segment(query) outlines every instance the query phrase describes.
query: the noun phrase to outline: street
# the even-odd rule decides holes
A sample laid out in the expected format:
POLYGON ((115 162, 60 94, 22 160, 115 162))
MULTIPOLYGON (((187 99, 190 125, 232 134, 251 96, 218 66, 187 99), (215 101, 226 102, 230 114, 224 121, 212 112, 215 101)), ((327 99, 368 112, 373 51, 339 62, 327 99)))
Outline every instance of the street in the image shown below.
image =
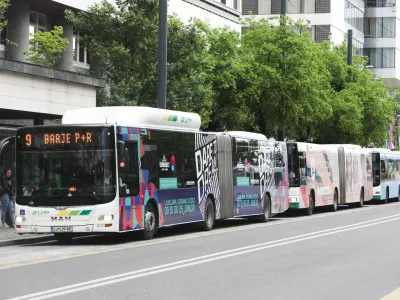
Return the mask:
POLYGON ((305 217, 300 214, 291 214, 287 217, 278 217, 266 224, 256 224, 241 220, 228 220, 212 232, 200 232, 192 227, 178 227, 162 230, 159 238, 149 241, 130 241, 135 235, 123 236, 119 238, 98 236, 76 239, 71 246, 63 246, 51 241, 25 245, 8 246, 0 248, 1 299, 101 299, 347 299, 379 299, 388 294, 400 285, 400 276, 397 233, 400 222, 400 204, 393 203, 388 205, 369 205, 360 209, 344 208, 335 213, 322 212, 310 217, 305 217))

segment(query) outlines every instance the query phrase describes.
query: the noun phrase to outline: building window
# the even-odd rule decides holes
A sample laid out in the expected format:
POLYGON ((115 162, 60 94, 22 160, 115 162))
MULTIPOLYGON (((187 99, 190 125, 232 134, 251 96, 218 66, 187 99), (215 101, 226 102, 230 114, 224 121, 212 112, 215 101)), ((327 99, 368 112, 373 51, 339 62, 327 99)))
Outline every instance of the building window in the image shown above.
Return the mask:
MULTIPOLYGON (((4 27, 2 31, 0 33, 0 49, 4 48, 6 46, 7 40, 7 27, 4 27)), ((5 16, 1 15, 0 16, 0 23, 2 23, 6 20, 5 16)))
POLYGON ((395 48, 368 48, 364 49, 364 55, 368 57, 369 60, 368 63, 370 65, 374 68, 395 68, 395 48))
POLYGON ((318 43, 328 40, 329 40, 330 26, 331 25, 317 25, 319 26, 315 26, 315 42, 319 42, 318 43))
POLYGON ((354 5, 347 0, 346 0, 345 5, 345 13, 344 11, 345 16, 344 18, 346 23, 347 23, 362 33, 363 31, 364 33, 364 12, 354 5))
POLYGON ((379 18, 369 18, 365 19, 365 34, 367 38, 395 38, 396 36, 395 31, 396 33, 396 18, 394 17, 381 17, 379 18))
MULTIPOLYGON (((287 0, 286 8, 288 14, 305 14, 326 13, 330 13, 331 0, 287 0)), ((260 0, 259 6, 258 6, 261 11, 266 12, 262 14, 268 15, 271 14, 273 15, 281 13, 281 0, 260 0)))
POLYGON ((88 52, 86 48, 81 45, 79 40, 80 38, 79 32, 74 32, 73 41, 73 58, 74 62, 80 65, 84 65, 86 66, 90 65, 90 57, 88 52))
POLYGON ((33 37, 32 35, 38 32, 38 31, 42 31, 42 32, 46 31, 46 24, 47 20, 46 19, 46 15, 39 13, 30 11, 30 17, 29 15, 30 21, 29 29, 30 37, 28 38, 32 39, 33 37))
POLYGON ((396 4, 396 0, 367 0, 369 1, 365 1, 367 7, 394 7, 396 4))
POLYGON ((258 0, 247 0, 242 2, 242 14, 245 15, 250 15, 250 13, 254 15, 258 15, 258 4, 259 6, 258 0))

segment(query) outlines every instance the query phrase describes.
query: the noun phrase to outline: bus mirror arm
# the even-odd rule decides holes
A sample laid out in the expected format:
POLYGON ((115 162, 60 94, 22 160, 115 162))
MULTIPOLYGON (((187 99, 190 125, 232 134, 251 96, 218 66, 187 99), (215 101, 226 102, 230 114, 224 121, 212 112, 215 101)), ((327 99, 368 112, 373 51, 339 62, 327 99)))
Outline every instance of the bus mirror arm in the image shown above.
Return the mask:
POLYGON ((118 141, 118 147, 117 149, 119 158, 122 159, 124 159, 126 155, 126 151, 125 142, 123 141, 118 141))

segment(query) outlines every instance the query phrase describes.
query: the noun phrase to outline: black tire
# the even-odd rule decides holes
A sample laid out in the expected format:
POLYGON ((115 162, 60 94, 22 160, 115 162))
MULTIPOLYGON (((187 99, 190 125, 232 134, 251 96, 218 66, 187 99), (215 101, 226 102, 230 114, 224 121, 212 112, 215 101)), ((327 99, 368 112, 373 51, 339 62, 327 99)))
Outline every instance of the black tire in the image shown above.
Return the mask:
POLYGON ((395 202, 400 202, 400 187, 399 185, 398 196, 399 197, 395 198, 395 202))
POLYGON ((73 238, 73 234, 71 233, 56 233, 54 235, 57 241, 62 244, 70 244, 73 238))
POLYGON ((390 190, 386 189, 386 193, 385 198, 383 201, 383 204, 387 204, 389 201, 389 191, 390 190))
POLYGON ((360 195, 360 202, 356 203, 356 207, 362 207, 364 204, 364 191, 362 188, 360 195))
POLYGON ((263 214, 261 215, 257 218, 259 221, 264 223, 269 221, 271 217, 271 200, 269 195, 267 194, 265 197, 264 201, 263 214))
POLYGON ((143 239, 145 240, 149 240, 153 238, 156 235, 157 227, 156 212, 153 204, 149 202, 146 206, 146 210, 144 224, 144 228, 142 232, 143 239))
POLYGON ((306 210, 307 215, 312 215, 314 213, 315 207, 315 198, 313 192, 311 192, 309 198, 309 206, 306 210))
POLYGON ((207 198, 205 205, 204 219, 203 224, 203 230, 208 231, 212 230, 215 220, 215 213, 213 204, 210 198, 207 198))
POLYGON ((338 208, 338 194, 336 189, 335 188, 333 203, 333 205, 332 205, 330 210, 333 212, 336 212, 338 208))

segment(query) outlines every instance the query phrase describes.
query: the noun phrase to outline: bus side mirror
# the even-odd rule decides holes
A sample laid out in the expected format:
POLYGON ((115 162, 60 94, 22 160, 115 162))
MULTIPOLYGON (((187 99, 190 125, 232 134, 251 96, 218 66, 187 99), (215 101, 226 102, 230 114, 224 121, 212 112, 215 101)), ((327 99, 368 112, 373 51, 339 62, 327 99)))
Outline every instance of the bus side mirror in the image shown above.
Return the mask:
POLYGON ((124 159, 126 155, 126 149, 125 142, 123 141, 118 141, 118 146, 117 150, 118 152, 118 156, 120 159, 124 159))

